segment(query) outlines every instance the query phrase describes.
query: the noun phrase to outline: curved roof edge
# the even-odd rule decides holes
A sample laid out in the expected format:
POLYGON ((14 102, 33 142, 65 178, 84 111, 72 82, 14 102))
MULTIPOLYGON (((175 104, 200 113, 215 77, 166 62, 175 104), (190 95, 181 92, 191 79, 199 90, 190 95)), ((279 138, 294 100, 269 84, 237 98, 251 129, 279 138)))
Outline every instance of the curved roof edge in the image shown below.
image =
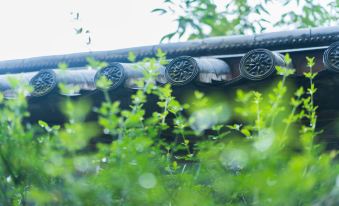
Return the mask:
POLYGON ((167 53, 167 58, 172 58, 183 55, 196 57, 201 56, 223 55, 244 53, 256 48, 264 48, 272 50, 276 50, 291 49, 324 46, 328 46, 332 43, 339 40, 339 26, 332 27, 324 27, 277 32, 257 34, 253 35, 242 35, 219 37, 214 37, 198 40, 182 42, 162 44, 147 46, 123 49, 107 51, 85 52, 62 55, 56 55, 4 61, 0 62, 0 74, 25 72, 38 71, 44 69, 53 69, 57 68, 59 63, 67 63, 70 68, 75 67, 81 67, 88 64, 87 57, 92 57, 99 61, 104 61, 109 63, 114 62, 128 62, 128 52, 134 52, 138 61, 146 57, 154 57, 158 49, 162 50, 167 53))

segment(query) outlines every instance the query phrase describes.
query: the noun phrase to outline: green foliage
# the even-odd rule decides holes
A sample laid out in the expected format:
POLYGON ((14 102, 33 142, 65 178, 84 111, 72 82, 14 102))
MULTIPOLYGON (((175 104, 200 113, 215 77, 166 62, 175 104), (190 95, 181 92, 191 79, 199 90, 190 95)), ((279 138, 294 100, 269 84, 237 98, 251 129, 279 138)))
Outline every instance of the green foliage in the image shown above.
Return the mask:
POLYGON ((244 0, 230 0, 217 3, 215 0, 163 0, 164 4, 162 8, 157 8, 152 11, 161 15, 171 14, 176 16, 177 30, 162 37, 162 41, 167 39, 169 40, 175 36, 181 37, 185 34, 188 34, 189 39, 202 38, 209 36, 218 36, 234 34, 247 34, 261 32, 265 30, 269 27, 277 27, 290 25, 296 28, 302 28, 324 26, 337 23, 339 5, 338 0, 324 0, 318 1, 306 0, 302 1, 298 0, 285 0, 281 1, 265 0, 256 1, 244 0), (281 18, 277 20, 272 19, 272 14, 277 12, 281 13, 281 18), (285 11, 286 7, 290 9, 285 11))
POLYGON ((109 65, 105 62, 95 60, 93 57, 87 57, 86 59, 88 63, 88 65, 92 68, 96 69, 100 69, 108 66, 109 65))
POLYGON ((18 99, 5 100, 0 96, 0 194, 0 205, 184 205, 304 205, 319 204, 330 195, 338 196, 338 165, 334 159, 337 155, 337 151, 325 151, 313 140, 318 134, 316 124, 317 118, 316 114, 317 108, 313 99, 316 88, 313 80, 315 75, 312 71, 314 64, 314 58, 307 58, 309 70, 304 76, 310 80, 310 87, 297 89, 294 93, 290 93, 293 87, 287 87, 287 78, 295 72, 291 69, 278 67, 277 72, 282 78, 274 87, 266 92, 238 90, 234 102, 212 97, 198 91, 194 92, 190 101, 182 105, 172 94, 172 89, 170 85, 159 86, 155 84, 157 62, 165 60, 164 54, 160 51, 157 59, 147 59, 139 64, 148 68, 144 73, 144 78, 137 83, 140 88, 131 98, 130 109, 122 109, 119 102, 112 102, 107 91, 103 89, 106 99, 99 108, 93 108, 88 101, 65 101, 61 107, 70 120, 62 125, 51 125, 41 120, 34 124, 27 123, 24 118, 28 116, 25 95, 29 89, 20 87, 17 83, 18 99), (112 143, 98 143, 95 151, 84 150, 90 139, 104 134, 114 139, 112 143), (157 102, 150 115, 146 115, 145 107, 150 96, 157 96, 157 102), (98 114, 98 122, 87 122, 85 116, 92 108, 98 114), (238 123, 230 122, 235 119, 238 123))

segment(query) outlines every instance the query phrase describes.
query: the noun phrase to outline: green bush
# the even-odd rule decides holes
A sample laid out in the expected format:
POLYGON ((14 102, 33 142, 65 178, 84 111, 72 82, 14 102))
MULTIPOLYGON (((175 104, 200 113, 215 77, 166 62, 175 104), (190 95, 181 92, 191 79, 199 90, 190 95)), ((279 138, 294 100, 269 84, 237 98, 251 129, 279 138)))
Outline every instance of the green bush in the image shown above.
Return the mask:
MULTIPOLYGON (((42 120, 35 124, 23 122, 28 115, 25 95, 28 90, 13 82, 13 86, 18 88, 18 95, 16 99, 5 100, 1 95, 0 138, 0 205, 174 205, 310 205, 323 204, 327 201, 334 201, 339 187, 338 166, 335 162, 337 151, 325 151, 314 140, 318 133, 316 125, 317 117, 313 97, 316 90, 313 80, 316 74, 311 72, 315 60, 308 57, 310 71, 304 74, 310 81, 310 87, 296 89, 295 93, 290 93, 294 86, 287 87, 287 80, 294 70, 278 67, 277 71, 281 78, 272 89, 265 92, 238 90, 234 101, 224 101, 220 96, 215 98, 196 91, 190 101, 181 104, 173 97, 170 85, 160 86, 153 84, 156 74, 156 62, 166 63, 164 54, 160 52, 157 59, 147 59, 140 64, 148 65, 144 79, 137 83, 141 87, 131 98, 130 109, 121 109, 118 102, 112 102, 108 93, 104 90, 106 101, 98 108, 94 108, 87 102, 66 101, 63 105, 63 110, 70 120, 62 125, 49 125, 42 120), (91 138, 104 134, 115 139, 111 144, 97 144, 97 150, 93 151, 82 150, 91 138), (145 115, 145 106, 150 95, 155 95, 158 99, 157 106, 152 115, 145 115), (85 122, 86 113, 92 109, 99 115, 98 122, 85 122)), ((103 88, 110 83, 103 78, 98 85, 103 88)))

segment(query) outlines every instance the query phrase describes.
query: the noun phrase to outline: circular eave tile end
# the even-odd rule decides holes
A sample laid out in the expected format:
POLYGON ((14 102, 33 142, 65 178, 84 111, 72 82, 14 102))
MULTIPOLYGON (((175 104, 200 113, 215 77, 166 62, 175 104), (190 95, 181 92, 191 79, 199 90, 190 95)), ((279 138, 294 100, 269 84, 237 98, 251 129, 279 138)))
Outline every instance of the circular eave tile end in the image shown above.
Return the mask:
POLYGON ((338 72, 339 72, 339 42, 334 42, 336 43, 331 44, 327 50, 325 52, 323 58, 324 63, 326 67, 327 68, 333 71, 338 72))
POLYGON ((266 78, 272 74, 275 70, 275 61, 274 56, 272 52, 266 49, 256 49, 249 52, 241 59, 240 64, 240 74, 245 78, 251 80, 262 80, 266 78))
POLYGON ((44 96, 48 94, 55 88, 56 88, 57 83, 56 76, 55 72, 52 70, 42 70, 37 74, 30 80, 29 85, 33 87, 33 91, 32 91, 31 95, 35 97, 39 97, 44 96))
POLYGON ((101 89, 113 90, 117 88, 124 83, 124 82, 126 75, 124 69, 122 65, 118 63, 114 63, 106 67, 101 69, 96 72, 94 79, 96 85, 98 85, 99 80, 104 76, 110 83, 110 85, 106 88, 98 87, 101 89))
POLYGON ((183 56, 174 59, 168 64, 165 70, 165 77, 170 84, 179 86, 188 84, 192 81, 198 76, 199 70, 196 60, 194 58, 187 56, 183 56))

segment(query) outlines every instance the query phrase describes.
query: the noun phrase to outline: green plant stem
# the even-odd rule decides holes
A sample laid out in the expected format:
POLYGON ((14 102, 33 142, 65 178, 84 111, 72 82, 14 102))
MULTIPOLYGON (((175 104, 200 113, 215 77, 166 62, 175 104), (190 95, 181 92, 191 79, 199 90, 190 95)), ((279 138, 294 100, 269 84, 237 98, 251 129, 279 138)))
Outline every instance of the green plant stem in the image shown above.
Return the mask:
POLYGON ((259 134, 261 129, 260 124, 261 119, 260 112, 260 104, 259 106, 260 102, 259 99, 257 103, 256 101, 257 111, 257 126, 256 124, 257 128, 257 133, 259 134))
MULTIPOLYGON (((315 111, 314 104, 314 98, 313 91, 311 92, 310 93, 311 108, 310 115, 311 115, 310 118, 310 126, 312 129, 312 131, 315 131, 316 121, 315 111)), ((310 82, 311 88, 314 83, 313 82, 313 77, 310 78, 310 82)), ((310 67, 310 71, 311 75, 313 73, 312 68, 313 67, 310 67)))
POLYGON ((7 160, 3 154, 1 150, 0 151, 0 156, 3 163, 7 171, 13 179, 13 181, 17 186, 19 183, 19 181, 13 171, 11 167, 9 162, 7 160))
POLYGON ((103 90, 104 98, 105 96, 105 101, 109 103, 110 104, 112 104, 112 102, 107 90, 103 90))
MULTIPOLYGON (((282 92, 279 92, 276 100, 273 105, 271 110, 273 115, 272 116, 271 122, 270 125, 273 126, 277 112, 275 112, 280 103, 280 101, 283 95, 282 96, 282 92)), ((283 75, 283 78, 281 82, 282 82, 282 88, 285 88, 286 76, 287 75, 283 75)))
POLYGON ((184 144, 189 156, 192 156, 192 154, 189 148, 189 145, 185 143, 188 142, 185 140, 187 140, 184 134, 184 131, 182 130, 180 130, 180 133, 184 142, 184 144))
POLYGON ((2 203, 4 203, 4 205, 10 205, 10 203, 9 199, 7 195, 7 191, 5 186, 2 182, 4 181, 1 181, 0 185, 2 194, 3 194, 3 198, 4 198, 2 203))
POLYGON ((169 98, 166 98, 165 104, 163 112, 163 115, 161 123, 164 124, 165 124, 165 122, 167 115, 165 115, 167 111, 169 100, 169 98))
MULTIPOLYGON (((288 122, 285 128, 283 133, 283 137, 285 137, 291 124, 291 122, 288 122)), ((295 107, 294 105, 290 114, 290 117, 293 117, 294 116, 297 109, 298 105, 295 105, 295 107)), ((297 99, 298 103, 300 101, 300 97, 298 97, 297 99)))

